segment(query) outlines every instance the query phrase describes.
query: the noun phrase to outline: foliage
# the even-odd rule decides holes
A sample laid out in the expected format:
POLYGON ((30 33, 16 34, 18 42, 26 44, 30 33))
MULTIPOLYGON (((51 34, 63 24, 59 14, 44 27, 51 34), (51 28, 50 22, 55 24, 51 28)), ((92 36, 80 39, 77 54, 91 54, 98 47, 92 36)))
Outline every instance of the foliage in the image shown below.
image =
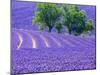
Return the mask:
POLYGON ((73 34, 72 33, 76 35, 79 35, 83 33, 83 32, 87 32, 92 30, 93 28, 93 24, 92 20, 89 20, 87 19, 85 11, 78 9, 80 8, 76 5, 69 5, 67 4, 59 5, 51 3, 39 3, 37 6, 37 10, 34 20, 33 18, 33 22, 37 24, 38 26, 39 24, 40 29, 43 30, 47 28, 50 29, 47 31, 51 32, 54 27, 56 29, 58 33, 62 33, 61 32, 64 26, 67 30, 68 30, 69 34, 73 34))
POLYGON ((58 20, 61 13, 60 13, 59 9, 56 4, 50 3, 39 3, 37 9, 36 15, 34 19, 33 18, 33 22, 39 25, 40 29, 44 30, 44 29, 48 27, 50 33, 52 29, 55 25, 57 21, 58 20))
POLYGON ((94 28, 93 25, 93 21, 92 20, 88 20, 86 24, 87 24, 85 30, 84 29, 85 32, 90 31, 94 28))
POLYGON ((62 10, 64 12, 62 12, 64 19, 64 24, 67 28, 70 34, 73 32, 71 31, 79 33, 80 32, 82 32, 80 29, 84 27, 85 15, 82 10, 81 12, 78 7, 75 5, 63 5, 62 10))
POLYGON ((56 26, 57 27, 55 27, 59 34, 60 32, 61 34, 61 31, 63 28, 61 23, 57 23, 56 26))

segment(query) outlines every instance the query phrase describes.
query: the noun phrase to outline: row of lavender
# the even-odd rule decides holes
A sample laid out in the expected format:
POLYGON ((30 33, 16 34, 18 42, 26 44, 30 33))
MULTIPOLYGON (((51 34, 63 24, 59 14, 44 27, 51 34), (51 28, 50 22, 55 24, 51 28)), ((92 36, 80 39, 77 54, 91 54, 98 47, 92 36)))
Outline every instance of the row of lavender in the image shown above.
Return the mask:
POLYGON ((47 48, 62 47, 77 47, 77 46, 81 47, 94 48, 95 46, 95 38, 85 38, 85 39, 81 37, 72 36, 72 35, 63 34, 53 33, 41 32, 37 31, 25 30, 17 29, 13 29, 12 32, 12 48, 47 48))

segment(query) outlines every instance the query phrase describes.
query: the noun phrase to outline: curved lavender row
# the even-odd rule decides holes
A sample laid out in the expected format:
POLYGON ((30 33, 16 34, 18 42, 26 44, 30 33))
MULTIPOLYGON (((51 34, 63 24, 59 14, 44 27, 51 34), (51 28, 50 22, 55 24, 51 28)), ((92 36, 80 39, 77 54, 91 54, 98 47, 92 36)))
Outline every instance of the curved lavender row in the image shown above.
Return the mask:
POLYGON ((12 44, 11 49, 17 49, 17 47, 20 41, 17 33, 16 33, 12 31, 11 34, 12 34, 11 41, 11 46, 12 44))
POLYGON ((54 34, 49 35, 52 36, 58 40, 61 44, 61 46, 65 47, 69 47, 69 46, 73 47, 74 46, 71 42, 70 44, 70 41, 66 40, 65 42, 65 39, 58 35, 56 34, 58 33, 54 33, 54 34))
MULTIPOLYGON (((51 37, 50 33, 47 33, 43 32, 45 33, 31 31, 25 31, 24 29, 24 32, 27 32, 31 34, 32 36, 37 38, 37 43, 38 47, 36 48, 52 48, 59 47, 56 42, 55 42, 53 41, 55 40, 51 39, 50 35, 51 37)), ((59 38, 54 39, 58 41, 57 39, 59 38)))
POLYGON ((57 48, 62 47, 61 43, 62 42, 58 40, 59 36, 58 38, 53 37, 50 33, 42 32, 44 33, 37 33, 40 34, 46 38, 48 43, 49 43, 51 48, 54 48, 59 47, 57 48))
POLYGON ((55 35, 56 34, 56 36, 60 37, 64 38, 63 37, 67 39, 67 38, 71 38, 73 41, 73 39, 78 41, 82 41, 80 42, 84 43, 82 42, 87 43, 94 45, 95 45, 95 37, 92 38, 90 35, 88 38, 84 37, 76 36, 67 34, 67 33, 62 34, 54 33, 51 34, 55 35))
POLYGON ((32 48, 32 42, 31 37, 28 36, 27 33, 24 32, 19 30, 20 31, 16 30, 16 32, 18 32, 21 36, 23 41, 20 47, 21 48, 32 48))
POLYGON ((39 48, 45 48, 45 47, 50 45, 50 48, 57 47, 69 47, 69 46, 73 47, 77 47, 78 45, 78 48, 84 47, 82 48, 86 47, 87 48, 95 48, 95 44, 94 43, 93 47, 91 43, 88 43, 88 41, 81 41, 84 39, 77 38, 69 35, 67 36, 63 35, 62 37, 55 33, 56 34, 44 33, 46 32, 40 33, 42 32, 37 32, 26 30, 28 31, 24 30, 17 30, 19 29, 15 30, 20 33, 20 34, 24 36, 23 37, 24 41, 23 44, 25 43, 26 45, 23 45, 23 47, 24 48, 32 48, 32 38, 36 38, 35 39, 37 44, 36 43, 38 49, 39 48), (33 37, 31 38, 30 38, 31 35, 33 37), (28 35, 29 33, 30 35, 30 36, 28 35), (26 39, 27 41, 24 40, 26 39), (27 42, 26 44, 25 42, 27 42))
POLYGON ((90 35, 89 37, 89 35, 85 37, 80 36, 78 37, 84 40, 84 41, 88 41, 90 43, 95 44, 96 40, 95 38, 97 37, 94 35, 90 35))
POLYGON ((71 49, 70 47, 70 49, 66 47, 67 48, 61 48, 51 49, 53 48, 46 49, 48 48, 40 49, 36 49, 22 50, 16 51, 18 50, 12 51, 13 56, 12 54, 12 64, 13 62, 12 69, 12 73, 14 74, 27 73, 44 72, 56 71, 60 71, 77 70, 90 69, 94 69, 96 68, 95 61, 95 50, 93 49, 89 49, 81 50, 83 49, 78 50, 76 49, 75 51, 75 48, 71 49))
POLYGON ((62 36, 63 38, 68 40, 74 44, 76 44, 76 46, 82 46, 91 47, 95 47, 95 44, 91 43, 89 43, 88 39, 87 41, 83 40, 86 38, 82 38, 74 36, 66 35, 68 36, 64 35, 62 36))
POLYGON ((84 39, 84 41, 88 41, 89 43, 94 44, 96 43, 96 38, 95 40, 96 36, 95 38, 88 38, 84 39))
MULTIPOLYGON (((65 42, 69 42, 70 44, 71 45, 83 47, 90 47, 94 48, 95 46, 95 44, 94 43, 90 43, 87 39, 87 41, 83 40, 86 38, 82 38, 70 35, 66 35, 62 34, 63 35, 59 35, 56 33, 57 34, 53 33, 53 35, 57 37, 61 37, 61 41, 63 41, 63 39, 67 41, 65 42)), ((93 40, 92 42, 94 42, 93 40)))
POLYGON ((78 38, 86 41, 87 42, 94 44, 95 40, 95 37, 92 38, 91 36, 86 37, 76 36, 72 35, 72 37, 78 38))
POLYGON ((37 41, 37 48, 45 48, 46 47, 44 42, 41 38, 39 34, 38 36, 36 32, 25 31, 31 34, 33 38, 34 37, 35 37, 37 41))
MULTIPOLYGON (((56 34, 53 35, 52 34, 44 32, 42 33, 42 32, 34 32, 34 31, 31 31, 29 33, 31 33, 36 36, 37 35, 39 37, 39 36, 43 36, 45 40, 43 41, 43 39, 40 39, 41 42, 45 42, 45 41, 50 44, 51 48, 53 48, 53 47, 68 47, 70 46, 73 47, 74 44, 74 47, 78 45, 76 43, 73 43, 73 44, 68 44, 68 42, 66 43, 64 41, 62 41, 64 38, 60 39, 60 36, 58 36, 56 34), (52 39, 52 38, 54 38, 52 39), (42 40, 42 41, 41 40, 42 40)), ((84 43, 81 44, 83 46, 84 43)), ((87 46, 87 48, 90 46, 87 46)), ((38 47, 38 48, 41 48, 41 47, 38 47)), ((28 31, 26 31, 27 33, 28 31)), ((70 40, 69 42, 71 42, 70 40)), ((46 45, 44 47, 46 47, 46 45)), ((85 48, 86 46, 84 46, 85 48)), ((71 38, 69 37, 69 38, 71 38)), ((39 39, 39 38, 38 38, 39 39)), ((72 40, 73 41, 73 40, 72 40)), ((79 43, 78 43, 79 44, 79 43)), ((42 44, 43 45, 43 44, 42 44)), ((41 46, 41 45, 40 45, 41 46)), ((81 46, 80 46, 81 47, 81 46)))
MULTIPOLYGON (((23 39, 23 42, 20 48, 32 48, 32 38, 34 40, 33 43, 35 42, 36 44, 35 43, 36 47, 37 48, 45 48, 46 46, 43 40, 38 33, 38 36, 36 32, 34 33, 35 32, 31 32, 24 30, 20 30, 16 29, 18 30, 14 30, 18 32, 22 35, 23 39)), ((34 47, 33 46, 33 48, 34 48, 34 47)))
MULTIPOLYGON (((58 43, 60 43, 63 48, 65 46, 65 47, 72 46, 73 47, 73 46, 79 46, 80 45, 80 47, 87 47, 87 48, 90 48, 91 47, 93 48, 95 47, 95 44, 93 44, 93 47, 91 43, 88 43, 88 41, 83 41, 83 38, 77 38, 73 36, 70 36, 69 34, 67 38, 64 34, 64 37, 62 37, 59 34, 55 33, 52 34, 52 33, 51 34, 50 33, 46 33, 46 32, 40 33, 39 31, 37 34, 39 35, 43 35, 43 36, 48 37, 48 40, 50 40, 51 43, 54 44, 50 36, 51 36, 54 38, 58 41, 58 43), (64 40, 68 41, 65 43, 64 40), (65 36, 66 38, 64 38, 65 36), (69 41, 68 39, 70 39, 69 41), (76 42, 78 42, 77 44, 76 42), (72 41, 72 44, 71 41, 72 41), (89 45, 86 45, 89 44, 89 45), (79 39, 80 39, 80 40, 79 39), (79 42, 78 42, 79 41, 79 42)), ((58 47, 57 44, 55 46, 58 47)))
POLYGON ((88 47, 95 47, 95 44, 93 43, 93 41, 85 40, 85 38, 73 38, 71 37, 72 40, 74 41, 75 40, 78 44, 84 45, 88 47), (73 40, 73 39, 75 39, 73 40))

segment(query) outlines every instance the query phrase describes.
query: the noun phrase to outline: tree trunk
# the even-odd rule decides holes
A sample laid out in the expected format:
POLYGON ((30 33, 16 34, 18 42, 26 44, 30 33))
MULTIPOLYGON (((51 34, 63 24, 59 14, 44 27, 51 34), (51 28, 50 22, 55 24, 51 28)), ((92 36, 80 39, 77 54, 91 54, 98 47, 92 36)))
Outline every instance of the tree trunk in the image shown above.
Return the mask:
POLYGON ((49 27, 49 32, 51 32, 52 28, 53 27, 49 27))
POLYGON ((69 29, 69 34, 71 34, 71 29, 69 29))
POLYGON ((69 23, 67 27, 68 29, 69 34, 71 34, 72 30, 71 32, 71 23, 69 23))
POLYGON ((61 30, 58 30, 58 33, 61 33, 61 30))

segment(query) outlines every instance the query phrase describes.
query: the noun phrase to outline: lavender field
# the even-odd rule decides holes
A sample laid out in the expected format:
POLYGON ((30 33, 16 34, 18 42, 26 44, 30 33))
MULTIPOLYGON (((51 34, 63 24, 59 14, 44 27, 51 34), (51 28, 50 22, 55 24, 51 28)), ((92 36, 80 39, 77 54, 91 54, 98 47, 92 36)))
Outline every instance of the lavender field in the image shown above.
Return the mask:
POLYGON ((12 32, 12 66, 12 72, 13 74, 28 73, 44 72, 59 71, 81 70, 94 69, 96 68, 95 51, 95 38, 91 37, 85 38, 79 37, 63 34, 52 33, 52 34, 44 32, 44 33, 32 31, 19 29, 13 29, 12 32), (56 38, 55 36, 56 34, 56 38), (78 39, 78 43, 77 41, 78 39))
MULTIPOLYGON (((96 44, 95 31, 95 27, 94 30, 93 29, 92 34, 84 37, 80 36, 71 35, 71 34, 65 32, 63 33, 59 33, 55 32, 55 30, 51 32, 44 31, 40 31, 37 25, 33 25, 32 20, 35 15, 36 9, 36 3, 32 2, 21 2, 17 1, 17 2, 13 0, 12 3, 12 22, 11 41, 11 65, 12 63, 11 70, 11 74, 14 75, 23 74, 36 73, 49 72, 68 71, 87 70, 91 70, 96 69, 96 44)), ((91 19, 93 20, 94 28, 96 24, 95 13, 95 6, 83 6, 79 5, 79 7, 87 12, 87 18, 91 19), (90 14, 89 13, 89 12, 94 12, 90 14)))

